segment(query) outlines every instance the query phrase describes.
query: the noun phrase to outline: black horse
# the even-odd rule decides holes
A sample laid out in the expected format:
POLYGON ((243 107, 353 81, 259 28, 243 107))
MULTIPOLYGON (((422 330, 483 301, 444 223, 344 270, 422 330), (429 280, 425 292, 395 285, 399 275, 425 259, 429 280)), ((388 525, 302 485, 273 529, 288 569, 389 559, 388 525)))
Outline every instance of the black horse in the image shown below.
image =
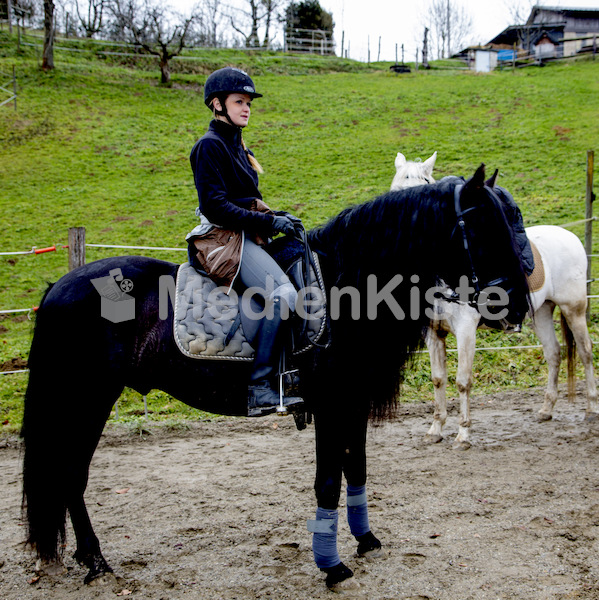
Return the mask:
MULTIPOLYGON (((463 276, 477 281, 476 290, 492 284, 510 291, 505 320, 519 322, 528 309, 528 288, 511 232, 496 196, 484 181, 484 165, 455 193, 462 180, 449 177, 435 184, 389 193, 344 211, 308 234, 312 248, 319 254, 331 312, 329 346, 316 348, 298 358, 302 394, 315 420, 317 464, 315 488, 318 507, 332 517, 338 506, 343 474, 351 490, 362 489, 366 481, 365 443, 368 418, 385 418, 392 413, 410 354, 422 344, 424 331, 429 323, 431 295, 427 293, 441 281, 455 289, 463 276), (456 216, 456 205, 462 209, 459 220, 456 216)), ((143 394, 157 388, 192 406, 221 414, 244 415, 246 410, 246 384, 251 364, 228 361, 197 360, 183 356, 173 341, 172 306, 167 319, 160 319, 159 279, 163 276, 176 276, 177 264, 141 257, 117 257, 94 262, 70 272, 48 289, 39 307, 29 361, 30 373, 24 412, 24 499, 29 541, 43 561, 59 561, 65 542, 66 512, 70 515, 77 543, 75 558, 89 569, 86 582, 112 571, 103 557, 84 502, 90 462, 109 414, 125 385, 143 394), (89 282, 117 268, 134 283, 135 319, 114 323, 100 315, 100 296, 89 282), (69 364, 69 375, 64 374, 65 357, 69 364)), ((317 565, 326 572, 329 587, 353 575, 336 554, 336 522, 323 545, 315 542, 317 565)), ((361 515, 362 531, 356 534, 359 554, 375 553, 381 546, 361 515)), ((365 493, 361 507, 366 511, 365 493)))

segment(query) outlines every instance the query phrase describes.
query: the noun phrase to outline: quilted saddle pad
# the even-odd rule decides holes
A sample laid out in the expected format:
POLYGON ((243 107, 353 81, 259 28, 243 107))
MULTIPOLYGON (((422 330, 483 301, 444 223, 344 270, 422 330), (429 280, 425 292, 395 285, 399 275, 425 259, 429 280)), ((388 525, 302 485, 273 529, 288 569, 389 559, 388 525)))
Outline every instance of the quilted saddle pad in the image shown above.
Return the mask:
MULTIPOLYGON (((219 359, 249 361, 254 359, 254 349, 248 340, 244 328, 236 295, 229 296, 215 282, 199 273, 187 262, 179 267, 177 276, 174 317, 174 335, 176 343, 183 354, 191 358, 204 359, 219 359)), ((313 252, 314 266, 311 270, 318 289, 309 288, 299 295, 304 299, 304 314, 309 317, 303 322, 295 315, 295 328, 305 326, 304 335, 293 338, 304 340, 300 347, 294 347, 294 354, 303 353, 319 342, 326 328, 326 308, 324 288, 317 255, 313 252)))

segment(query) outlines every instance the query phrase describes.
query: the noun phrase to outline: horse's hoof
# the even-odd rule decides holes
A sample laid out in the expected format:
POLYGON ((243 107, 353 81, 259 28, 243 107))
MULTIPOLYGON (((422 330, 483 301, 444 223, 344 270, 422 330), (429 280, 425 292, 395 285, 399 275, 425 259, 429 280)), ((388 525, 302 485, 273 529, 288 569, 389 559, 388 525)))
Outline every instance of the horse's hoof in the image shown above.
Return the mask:
POLYGON ((320 569, 327 574, 325 582, 328 588, 331 589, 335 588, 348 579, 353 578, 353 571, 341 562, 337 566, 320 569))
POLYGON ((537 416, 538 423, 539 422, 546 422, 552 420, 552 415, 547 413, 539 412, 537 416))
MULTIPOLYGON (((355 579, 351 578, 331 586, 328 586, 329 590, 337 594, 345 596, 349 598, 355 597, 357 596, 352 595, 360 589, 360 584, 355 579)), ((361 593, 358 597, 362 598, 361 593)))
POLYGON ((61 560, 49 561, 38 559, 36 562, 34 570, 39 575, 45 575, 53 577, 58 577, 68 573, 66 568, 61 560))
POLYGON ((89 571, 84 580, 84 584, 89 584, 100 585, 114 581, 113 571, 100 552, 94 553, 83 553, 79 551, 75 551, 74 557, 77 562, 82 565, 88 567, 89 571), (105 579, 105 576, 112 576, 113 578, 109 577, 105 579))
POLYGON ((386 552, 383 549, 380 541, 370 532, 356 538, 359 543, 357 550, 357 555, 362 558, 371 559, 380 558, 386 556, 386 552))
POLYGON ((435 444, 439 443, 443 440, 443 436, 439 434, 431 435, 432 434, 427 434, 424 438, 424 442, 427 444, 435 444))
POLYGON ((466 441, 457 441, 452 445, 452 449, 455 450, 461 451, 465 451, 470 449, 472 445, 470 442, 466 441))
POLYGON ((369 560, 384 558, 387 556, 386 550, 381 547, 380 548, 367 551, 358 555, 360 557, 369 560))
POLYGON ((97 587, 112 586, 117 583, 116 577, 112 571, 107 572, 96 574, 88 573, 88 574, 83 582, 93 587, 97 587))

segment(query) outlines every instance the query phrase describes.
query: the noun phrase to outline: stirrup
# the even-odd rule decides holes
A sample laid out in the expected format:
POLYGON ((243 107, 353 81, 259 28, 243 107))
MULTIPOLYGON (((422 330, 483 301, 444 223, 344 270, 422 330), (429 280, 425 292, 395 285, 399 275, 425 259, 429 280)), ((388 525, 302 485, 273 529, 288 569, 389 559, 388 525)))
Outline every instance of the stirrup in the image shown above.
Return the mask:
POLYGON ((264 405, 248 406, 247 417, 257 417, 266 416, 275 412, 280 416, 285 416, 298 410, 304 405, 303 399, 296 397, 286 397, 277 404, 269 405, 264 405))
POLYGON ((283 371, 278 375, 279 383, 279 403, 276 409, 277 416, 286 416, 300 408, 303 407, 304 402, 302 398, 295 396, 285 397, 284 392, 284 376, 290 376, 297 375, 299 369, 295 369, 291 370, 283 371))
POLYGON ((261 385, 250 386, 248 390, 248 408, 247 417, 258 417, 267 415, 276 412, 281 416, 286 415, 303 407, 303 400, 298 397, 285 397, 281 395, 281 390, 277 395, 277 392, 265 382, 261 385))

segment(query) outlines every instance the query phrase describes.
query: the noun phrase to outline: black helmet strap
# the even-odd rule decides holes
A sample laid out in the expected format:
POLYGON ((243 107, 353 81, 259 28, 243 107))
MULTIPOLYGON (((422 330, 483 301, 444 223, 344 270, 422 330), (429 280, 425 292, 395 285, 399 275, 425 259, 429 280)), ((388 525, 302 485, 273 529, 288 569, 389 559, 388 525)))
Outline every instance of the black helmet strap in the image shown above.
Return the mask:
POLYGON ((234 127, 237 127, 232 121, 228 113, 226 106, 226 100, 229 94, 219 94, 214 97, 219 99, 221 106, 221 110, 217 110, 213 103, 211 104, 215 114, 220 116, 224 116, 230 125, 234 127))

